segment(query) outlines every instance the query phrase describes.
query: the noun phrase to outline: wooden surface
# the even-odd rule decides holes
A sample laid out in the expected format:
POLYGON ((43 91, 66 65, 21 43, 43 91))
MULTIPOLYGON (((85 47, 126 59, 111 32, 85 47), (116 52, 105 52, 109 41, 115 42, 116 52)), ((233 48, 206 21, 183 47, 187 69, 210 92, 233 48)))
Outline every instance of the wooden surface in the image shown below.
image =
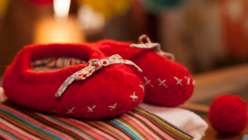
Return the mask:
POLYGON ((205 99, 217 96, 227 92, 232 92, 236 93, 245 88, 246 92, 248 92, 248 64, 244 65, 241 65, 229 68, 214 71, 197 75, 194 75, 194 79, 196 80, 196 84, 195 91, 193 97, 189 100, 194 102, 197 101, 205 100, 205 99))
POLYGON ((206 133, 206 136, 201 140, 242 140, 242 139, 246 133, 247 136, 248 132, 248 128, 245 129, 242 133, 234 135, 219 134, 211 127, 210 126, 206 133))

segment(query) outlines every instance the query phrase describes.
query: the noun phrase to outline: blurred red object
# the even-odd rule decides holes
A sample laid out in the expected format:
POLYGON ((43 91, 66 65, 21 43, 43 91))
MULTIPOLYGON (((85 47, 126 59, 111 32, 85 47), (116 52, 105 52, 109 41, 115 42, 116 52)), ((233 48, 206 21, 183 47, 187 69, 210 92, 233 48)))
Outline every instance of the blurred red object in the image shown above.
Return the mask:
POLYGON ((224 47, 226 47, 229 52, 230 55, 236 58, 240 59, 247 59, 248 57, 248 18, 247 20, 248 14, 248 1, 246 0, 222 0, 221 3, 221 17, 222 37, 222 42, 224 47))
POLYGON ((53 0, 28 0, 31 1, 33 4, 38 5, 48 5, 52 4, 53 0))
POLYGON ((232 95, 223 95, 225 96, 220 96, 216 98, 215 98, 210 107, 208 116, 210 124, 212 125, 214 129, 221 133, 227 133, 232 134, 239 133, 245 129, 247 125, 248 120, 247 111, 247 103, 245 100, 238 96, 232 95))

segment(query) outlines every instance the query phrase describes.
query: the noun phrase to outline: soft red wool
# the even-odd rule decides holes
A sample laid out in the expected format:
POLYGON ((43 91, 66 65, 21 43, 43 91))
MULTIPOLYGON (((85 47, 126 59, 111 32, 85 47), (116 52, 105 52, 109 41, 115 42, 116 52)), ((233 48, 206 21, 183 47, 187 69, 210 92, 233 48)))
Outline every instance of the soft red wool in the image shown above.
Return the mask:
POLYGON ((247 125, 248 120, 247 109, 247 102, 242 99, 238 96, 233 96, 229 95, 227 96, 221 96, 216 98, 211 105, 210 108, 208 116, 210 122, 213 128, 217 130, 218 132, 223 133, 238 133, 245 129, 245 128, 247 125))
POLYGON ((6 94, 9 100, 15 103, 25 107, 51 113, 56 113, 60 115, 66 115, 74 117, 90 119, 101 119, 114 117, 132 109, 142 102, 144 93, 139 84, 143 84, 141 79, 137 75, 136 70, 127 65, 117 64, 102 68, 87 79, 83 81, 76 81, 70 85, 61 98, 56 99, 54 95, 59 87, 66 78, 73 73, 85 67, 85 64, 76 65, 53 71, 36 72, 31 70, 30 63, 33 60, 51 57, 73 57, 80 58, 87 61, 94 58, 103 58, 105 57, 100 51, 93 47, 88 46, 87 44, 83 45, 71 44, 52 44, 48 45, 35 45, 27 46, 18 53, 12 63, 8 67, 5 72, 3 80, 3 86, 6 94), (134 103, 130 98, 130 96, 134 91, 139 98, 134 103), (107 107, 116 103, 118 103, 116 110, 111 110, 107 107), (87 106, 92 106, 96 105, 94 112, 90 112, 87 110, 87 106), (76 107, 73 113, 67 115, 66 113, 71 107, 76 107))
POLYGON ((97 43, 98 48, 102 51, 108 56, 114 54, 119 54, 123 57, 131 60, 143 69, 142 78, 146 77, 150 80, 152 85, 145 85, 145 102, 153 104, 158 105, 173 107, 182 104, 186 101, 191 97, 193 90, 193 86, 194 88, 192 77, 189 71, 183 66, 163 56, 159 55, 153 50, 149 49, 131 48, 129 42, 121 42, 109 40, 104 40, 97 43), (158 79, 162 80, 166 80, 167 89, 163 86, 159 86, 159 82, 158 79), (177 85, 174 76, 178 77, 178 78, 182 79, 182 85, 177 85), (186 78, 187 76, 189 79, 189 84, 186 78))

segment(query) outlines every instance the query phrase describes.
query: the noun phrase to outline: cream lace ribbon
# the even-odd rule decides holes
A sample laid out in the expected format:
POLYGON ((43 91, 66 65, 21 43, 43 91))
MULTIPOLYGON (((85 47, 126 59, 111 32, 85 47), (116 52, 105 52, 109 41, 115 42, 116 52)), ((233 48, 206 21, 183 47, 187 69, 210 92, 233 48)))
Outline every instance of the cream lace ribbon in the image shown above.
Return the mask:
POLYGON ((171 53, 165 52, 161 49, 161 45, 159 43, 155 43, 151 42, 150 38, 146 35, 144 34, 140 36, 138 40, 139 42, 138 44, 134 44, 134 43, 129 46, 135 48, 150 49, 155 49, 158 54, 162 56, 168 57, 170 59, 174 61, 175 60, 175 56, 171 53))
POLYGON ((133 62, 132 61, 123 59, 120 55, 116 54, 113 55, 107 58, 101 59, 91 59, 89 62, 88 66, 87 66, 80 70, 74 73, 67 78, 61 85, 57 91, 55 95, 56 99, 57 98, 61 97, 67 88, 75 81, 84 80, 91 76, 97 71, 104 67, 115 64, 124 64, 134 66, 138 71, 142 72, 142 69, 133 62))

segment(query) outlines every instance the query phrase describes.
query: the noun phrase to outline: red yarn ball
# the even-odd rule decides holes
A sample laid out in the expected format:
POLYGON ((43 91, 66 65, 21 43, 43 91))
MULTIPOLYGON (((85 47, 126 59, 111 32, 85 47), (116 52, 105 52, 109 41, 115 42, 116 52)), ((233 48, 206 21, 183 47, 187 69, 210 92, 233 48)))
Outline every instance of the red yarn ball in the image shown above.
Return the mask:
POLYGON ((216 98, 211 105, 210 108, 208 116, 210 123, 214 129, 221 133, 238 133, 245 129, 247 125, 248 119, 247 106, 247 102, 242 99, 238 96, 231 95, 227 95, 225 96, 221 96, 216 98))

